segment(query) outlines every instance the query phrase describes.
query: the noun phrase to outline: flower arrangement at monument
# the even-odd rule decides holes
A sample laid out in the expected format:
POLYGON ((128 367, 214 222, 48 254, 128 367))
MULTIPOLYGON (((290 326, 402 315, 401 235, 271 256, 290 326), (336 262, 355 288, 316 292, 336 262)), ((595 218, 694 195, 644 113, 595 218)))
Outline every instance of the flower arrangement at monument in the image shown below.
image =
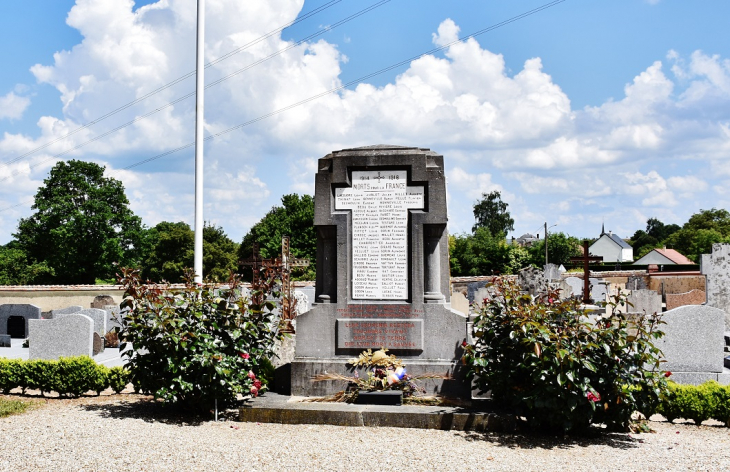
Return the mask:
POLYGON ((325 373, 315 376, 312 381, 340 380, 347 383, 347 388, 331 396, 319 400, 321 401, 354 402, 360 392, 394 391, 399 389, 402 393, 404 402, 411 403, 436 402, 439 400, 434 397, 425 397, 426 390, 418 384, 416 380, 427 379, 450 379, 450 375, 428 373, 415 376, 409 374, 403 361, 394 355, 387 353, 388 349, 382 348, 374 352, 370 349, 365 350, 356 358, 348 360, 348 364, 353 366, 354 373, 350 376, 341 374, 325 373), (366 368, 366 375, 360 375, 358 368, 366 368))

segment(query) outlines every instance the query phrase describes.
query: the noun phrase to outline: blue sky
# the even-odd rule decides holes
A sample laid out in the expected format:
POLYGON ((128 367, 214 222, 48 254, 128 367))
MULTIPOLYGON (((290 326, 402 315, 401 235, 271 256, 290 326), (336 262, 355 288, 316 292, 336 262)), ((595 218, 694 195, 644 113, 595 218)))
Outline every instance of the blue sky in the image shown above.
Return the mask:
MULTIPOLYGON (((473 223, 472 206, 482 191, 500 190, 515 220, 515 235, 539 230, 544 222, 579 238, 599 235, 601 224, 626 238, 652 217, 679 225, 699 209, 730 206, 730 43, 726 32, 730 3, 723 1, 567 0, 539 12, 331 95, 214 139, 206 145, 205 219, 221 226, 236 241, 288 192, 312 193, 317 158, 340 148, 381 143, 427 147, 445 155, 449 198, 449 228, 452 233, 468 231, 473 223)), ((28 0, 0 3, 0 39, 4 66, 0 86, 0 242, 9 242, 20 218, 30 215, 32 197, 60 153, 81 146, 62 157, 96 161, 124 183, 134 211, 150 226, 163 220, 193 222, 193 154, 192 147, 128 169, 124 169, 193 141, 194 101, 189 98, 105 137, 98 136, 195 90, 190 78, 70 137, 66 133, 194 70, 195 1, 28 0), (15 158, 57 139, 54 143, 23 158, 15 158)), ((206 92, 206 134, 216 133, 371 73, 546 4, 549 0, 491 1, 392 0, 363 15, 217 85, 206 92)), ((213 60, 327 3, 323 0, 207 0, 206 61, 213 60)), ((206 70, 206 82, 213 82, 378 2, 342 0, 318 14, 206 70)))

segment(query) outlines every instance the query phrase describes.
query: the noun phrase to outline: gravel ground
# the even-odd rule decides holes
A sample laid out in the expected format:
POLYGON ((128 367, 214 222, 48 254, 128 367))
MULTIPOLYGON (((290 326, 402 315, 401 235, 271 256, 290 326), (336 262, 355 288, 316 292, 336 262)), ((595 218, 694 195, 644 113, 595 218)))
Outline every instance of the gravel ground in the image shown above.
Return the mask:
MULTIPOLYGON (((651 421, 655 434, 596 434, 591 437, 565 438, 531 435, 489 434, 415 429, 342 427, 322 425, 285 425, 236 422, 232 411, 227 419, 217 422, 192 417, 182 418, 170 416, 145 397, 129 394, 67 399, 36 399, 36 407, 23 414, 0 419, 0 470, 14 471, 129 470, 139 471, 190 470, 220 471, 231 470, 280 471, 296 470, 329 471, 374 470, 455 471, 510 470, 530 471, 633 470, 639 471, 684 470, 730 470, 730 429, 717 425, 699 426, 651 421)), ((12 395, 6 398, 29 398, 12 395)))

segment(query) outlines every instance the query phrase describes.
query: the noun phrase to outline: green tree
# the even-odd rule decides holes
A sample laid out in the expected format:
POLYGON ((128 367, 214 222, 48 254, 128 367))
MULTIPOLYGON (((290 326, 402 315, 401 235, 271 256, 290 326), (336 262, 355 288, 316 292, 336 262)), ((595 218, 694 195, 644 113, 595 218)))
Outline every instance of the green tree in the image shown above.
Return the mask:
POLYGON ((229 238, 221 227, 208 224, 204 225, 203 234, 203 264, 204 276, 206 280, 221 282, 228 280, 231 272, 238 272, 238 267, 237 260, 238 244, 229 238))
POLYGON ((244 260, 251 257, 254 243, 258 242, 262 258, 274 258, 280 255, 282 236, 289 235, 291 256, 295 258, 307 258, 310 262, 309 268, 298 274, 294 274, 293 278, 303 280, 313 280, 315 275, 316 235, 314 228, 314 199, 308 195, 289 194, 282 197, 282 206, 274 206, 259 222, 254 225, 244 237, 238 251, 238 260, 244 260))
POLYGON ((165 281, 176 283, 183 281, 184 269, 194 267, 194 232, 187 223, 181 222, 174 223, 162 221, 149 231, 150 249, 143 265, 142 276, 145 280, 149 280, 157 282, 165 281))
POLYGON ((659 241, 663 241, 672 234, 682 228, 679 225, 673 224, 666 225, 662 222, 655 218, 650 218, 647 220, 646 233, 647 235, 659 241))
POLYGON ((514 230, 514 221, 507 209, 509 205, 501 200, 501 193, 498 191, 493 191, 489 193, 482 193, 482 198, 475 203, 473 211, 476 222, 472 229, 475 234, 478 228, 487 228, 492 235, 506 237, 508 232, 514 230))
POLYGON ((501 235, 494 237, 487 228, 478 228, 473 234, 451 235, 449 241, 451 276, 476 276, 498 274, 513 274, 529 264, 529 256, 526 250, 517 246, 509 245, 501 235))
POLYGON ((136 264, 140 257, 141 220, 129 208, 129 202, 120 181, 104 176, 105 167, 92 163, 72 160, 67 162, 60 161, 51 170, 49 176, 35 195, 34 212, 31 216, 20 220, 17 231, 14 235, 20 248, 34 261, 43 262, 55 272, 49 281, 55 283, 95 284, 96 279, 109 279, 115 277, 116 265, 128 266, 136 264))
MULTIPOLYGON (((581 255, 580 246, 580 241, 576 238, 565 234, 561 232, 550 233, 548 239, 548 262, 554 264, 567 266, 570 262, 570 257, 578 257, 581 255)), ((538 267, 543 267, 545 263, 545 244, 544 240, 539 240, 527 249, 530 254, 530 262, 538 267)))
POLYGON ((54 274, 53 270, 43 262, 38 263, 30 260, 25 252, 21 249, 15 248, 13 242, 4 246, 0 246, 0 285, 26 285, 43 283, 44 281, 52 278, 54 274))

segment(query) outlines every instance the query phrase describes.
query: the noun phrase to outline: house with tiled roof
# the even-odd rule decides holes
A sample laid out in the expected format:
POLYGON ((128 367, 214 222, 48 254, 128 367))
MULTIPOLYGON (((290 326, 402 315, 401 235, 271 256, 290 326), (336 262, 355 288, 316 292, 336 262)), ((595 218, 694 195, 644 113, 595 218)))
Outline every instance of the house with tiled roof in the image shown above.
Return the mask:
POLYGON ((603 257, 603 262, 626 262, 633 263, 633 248, 624 240, 610 231, 607 233, 602 225, 602 232, 600 236, 589 248, 589 253, 594 256, 599 256, 603 257))
POLYGON ((668 249, 665 247, 661 249, 654 249, 636 261, 633 265, 648 265, 652 264, 661 265, 690 265, 695 263, 680 253, 673 249, 668 249))

